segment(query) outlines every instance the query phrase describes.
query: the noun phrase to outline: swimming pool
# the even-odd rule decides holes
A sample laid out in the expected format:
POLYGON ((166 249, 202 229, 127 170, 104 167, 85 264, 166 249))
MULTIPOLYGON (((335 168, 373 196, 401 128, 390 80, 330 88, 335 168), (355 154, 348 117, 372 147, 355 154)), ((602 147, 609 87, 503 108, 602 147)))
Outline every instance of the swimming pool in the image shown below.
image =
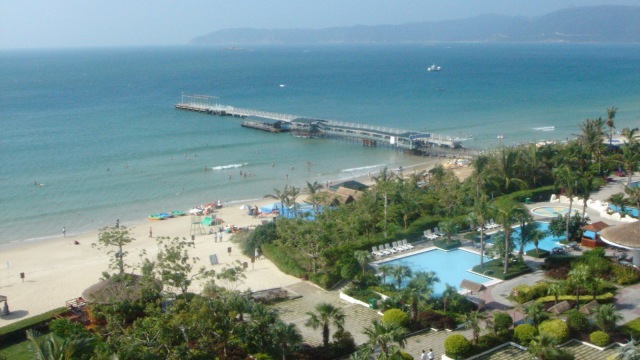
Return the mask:
MULTIPOLYGON (((558 243, 560 240, 564 240, 565 236, 556 237, 548 233, 549 223, 543 222, 535 222, 539 225, 539 229, 547 234, 543 239, 539 240, 538 248, 544 250, 551 251, 555 247, 562 246, 558 243)), ((515 247, 514 252, 519 251, 519 247, 520 227, 515 227, 511 236, 515 243, 515 247)), ((524 252, 535 249, 535 245, 532 243, 528 243, 524 248, 524 252)), ((492 240, 487 241, 492 243, 492 240)))
POLYGON ((562 214, 562 215, 566 214, 569 210, 569 208, 564 206, 544 206, 540 207, 532 208, 531 212, 535 215, 546 217, 555 217, 558 215, 562 214))
MULTIPOLYGON (((625 214, 631 215, 632 216, 636 218, 638 218, 639 214, 639 212, 637 208, 633 207, 625 207, 624 210, 625 214)), ((620 213, 622 209, 618 206, 611 204, 609 204, 609 208, 614 211, 620 213)), ((636 183, 631 183, 634 184, 638 184, 636 183)))
MULTIPOLYGON (((460 249, 448 251, 434 248, 420 253, 389 261, 378 263, 378 265, 384 264, 391 265, 404 265, 410 267, 414 273, 418 271, 434 271, 441 281, 434 284, 434 296, 438 296, 442 294, 446 288, 445 283, 454 286, 460 291, 460 283, 465 279, 484 284, 495 279, 477 274, 469 271, 474 266, 479 264, 480 259, 479 254, 460 249)), ((392 283, 396 280, 387 275, 386 283, 392 283)), ((409 279, 404 279, 402 285, 403 287, 408 283, 409 279)), ((485 261, 491 260, 485 256, 485 261)))

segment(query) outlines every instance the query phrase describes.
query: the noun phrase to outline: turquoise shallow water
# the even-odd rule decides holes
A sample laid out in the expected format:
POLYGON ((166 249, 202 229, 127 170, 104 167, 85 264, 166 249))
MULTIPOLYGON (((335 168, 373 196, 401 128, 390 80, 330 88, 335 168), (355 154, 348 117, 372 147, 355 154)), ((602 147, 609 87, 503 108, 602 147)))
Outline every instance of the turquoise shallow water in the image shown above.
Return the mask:
POLYGON ((640 45, 507 45, 445 44, 431 46, 375 46, 275 47, 228 51, 193 47, 6 51, 0 54, 0 243, 59 236, 63 225, 70 234, 97 229, 119 218, 125 224, 141 220, 150 214, 218 200, 226 201, 258 198, 286 182, 302 185, 306 180, 323 182, 375 172, 382 166, 394 167, 424 160, 385 149, 364 148, 349 142, 301 139, 241 129, 238 120, 173 110, 181 91, 220 96, 221 104, 461 136, 473 135, 476 139, 465 144, 471 148, 497 146, 496 134, 504 134, 504 143, 565 138, 577 132, 578 124, 586 117, 604 116, 606 107, 618 106, 617 128, 636 126, 640 113, 640 74, 637 70, 640 45), (428 73, 425 68, 434 62, 444 67, 440 73, 428 73), (252 177, 240 178, 239 170, 255 173, 252 177), (203 172, 205 165, 219 170, 203 172))

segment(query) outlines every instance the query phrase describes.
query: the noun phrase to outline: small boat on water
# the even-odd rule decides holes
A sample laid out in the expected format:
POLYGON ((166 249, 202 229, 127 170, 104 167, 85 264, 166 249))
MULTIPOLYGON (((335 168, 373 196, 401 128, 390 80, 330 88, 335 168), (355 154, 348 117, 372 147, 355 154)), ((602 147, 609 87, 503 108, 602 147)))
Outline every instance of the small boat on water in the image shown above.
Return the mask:
POLYGON ((430 72, 434 72, 441 71, 441 67, 434 64, 430 65, 432 66, 427 67, 427 71, 430 72))

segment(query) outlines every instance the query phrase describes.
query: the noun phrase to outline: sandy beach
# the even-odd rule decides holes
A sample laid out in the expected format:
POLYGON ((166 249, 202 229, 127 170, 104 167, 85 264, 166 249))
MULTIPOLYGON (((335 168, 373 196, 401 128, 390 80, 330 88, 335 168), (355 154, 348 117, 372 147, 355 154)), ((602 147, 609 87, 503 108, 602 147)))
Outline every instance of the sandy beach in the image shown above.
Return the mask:
MULTIPOLYGON (((108 269, 108 257, 105 250, 97 250, 90 245, 98 240, 98 228, 94 232, 31 243, 27 243, 3 249, 0 256, 0 295, 7 296, 11 314, 0 318, 0 327, 65 305, 66 301, 80 296, 83 290, 100 280, 102 272, 108 269), (24 272, 24 280, 20 277, 24 272)), ((131 229, 135 241, 128 246, 127 263, 134 266, 139 262, 139 254, 145 249, 148 258, 154 259, 157 253, 156 236, 191 238, 191 216, 180 217, 159 221, 146 221, 134 224, 124 222, 120 224, 131 229), (153 229, 153 237, 149 237, 149 227, 153 229)), ((224 233, 223 241, 215 242, 213 235, 208 234, 195 236, 195 248, 190 250, 190 255, 198 257, 198 267, 202 265, 210 269, 219 270, 237 260, 250 263, 250 259, 242 254, 237 246, 229 240, 232 235, 224 233), (219 261, 218 265, 211 265, 208 258, 215 253, 219 261), (230 255, 227 248, 231 248, 230 255)), ((280 272, 269 260, 261 257, 253 266, 250 264, 244 281, 239 289, 250 289, 254 291, 290 285, 302 280, 280 272)), ((216 212, 217 218, 223 220, 225 224, 251 228, 260 224, 265 219, 252 217, 241 207, 242 203, 225 207, 216 212)), ((425 163, 405 168, 405 176, 414 171, 427 170, 440 162, 444 163, 451 159, 425 158, 425 163)), ((461 178, 467 177, 469 171, 469 167, 460 167, 456 171, 461 178)), ((274 199, 261 199, 250 204, 260 206, 274 202, 274 199)), ((355 179, 364 183, 372 182, 368 175, 355 179)), ((199 291, 201 284, 197 283, 192 286, 192 291, 199 291)))

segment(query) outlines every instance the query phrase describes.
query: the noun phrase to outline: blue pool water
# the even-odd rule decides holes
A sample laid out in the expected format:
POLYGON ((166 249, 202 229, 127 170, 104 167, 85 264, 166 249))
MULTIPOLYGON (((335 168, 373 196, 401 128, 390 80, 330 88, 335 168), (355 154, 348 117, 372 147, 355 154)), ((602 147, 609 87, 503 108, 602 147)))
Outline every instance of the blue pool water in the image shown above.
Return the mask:
MULTIPOLYGON (((413 272, 422 271, 426 272, 435 271, 441 282, 434 284, 434 295, 438 296, 442 294, 446 288, 445 283, 454 286, 460 291, 459 286, 463 279, 479 283, 485 283, 493 279, 475 274, 469 271, 474 266, 480 263, 479 254, 474 253, 463 250, 444 251, 439 249, 434 249, 417 254, 394 260, 383 263, 390 265, 405 265, 411 268, 413 272)), ((386 281, 392 283, 396 280, 388 276, 386 281)), ((403 286, 407 284, 410 279, 405 279, 402 284, 403 286)), ((485 261, 491 260, 485 257, 485 261)))
MULTIPOLYGON (((633 207, 625 207, 624 210, 625 213, 634 217, 637 218, 639 217, 639 212, 637 208, 633 207)), ((614 211, 620 213, 622 209, 618 206, 610 204, 609 208, 614 211)), ((632 186, 638 186, 637 182, 633 183, 632 182, 632 186)))
MULTIPOLYGON (((561 246, 557 243, 561 240, 564 240, 564 236, 556 237, 548 233, 549 223, 543 222, 535 222, 539 225, 539 229, 547 234, 543 239, 539 240, 538 248, 549 251, 555 247, 561 246)), ((516 245, 514 252, 518 252, 519 248, 520 227, 518 227, 513 230, 512 237, 516 245)), ((525 246, 524 251, 526 252, 535 249, 535 245, 532 243, 530 243, 525 246)))
POLYGON ((569 208, 564 206, 545 206, 541 207, 537 207, 531 210, 532 213, 536 215, 547 217, 555 217, 560 214, 564 215, 568 212, 569 208))

